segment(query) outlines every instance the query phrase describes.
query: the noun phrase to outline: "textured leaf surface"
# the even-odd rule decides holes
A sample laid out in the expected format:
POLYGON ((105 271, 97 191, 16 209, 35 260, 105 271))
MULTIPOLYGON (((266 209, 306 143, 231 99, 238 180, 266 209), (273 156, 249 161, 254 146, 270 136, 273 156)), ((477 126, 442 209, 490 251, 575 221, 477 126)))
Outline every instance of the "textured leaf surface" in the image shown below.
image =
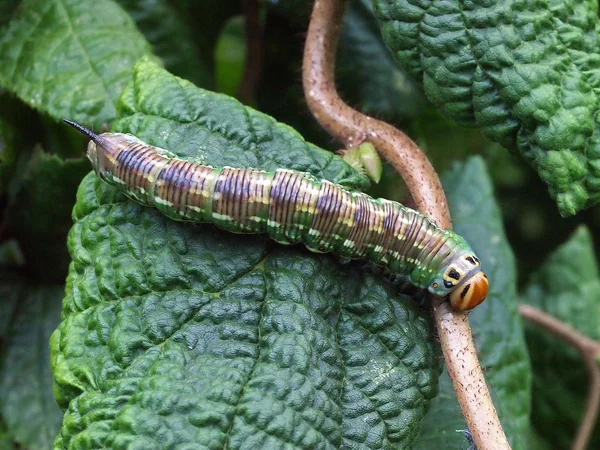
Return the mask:
MULTIPOLYGON (((513 449, 535 449, 526 440, 529 428, 530 399, 531 395, 531 369, 523 334, 523 329, 517 310, 515 261, 504 232, 499 208, 495 201, 491 183, 482 158, 473 157, 463 164, 458 164, 442 178, 452 215, 454 229, 467 238, 480 259, 490 282, 490 292, 486 301, 470 313, 469 317, 482 365, 486 369, 485 376, 504 429, 513 449)), ((413 449, 433 449, 448 450, 468 447, 464 435, 455 431, 467 428, 453 391, 448 375, 445 371, 440 380, 440 393, 432 403, 431 412, 425 417, 421 433, 413 449)))
POLYGON ((193 41, 193 29, 180 17, 178 12, 165 0, 118 0, 119 4, 128 12, 135 21, 138 27, 152 46, 154 52, 163 62, 166 69, 170 72, 203 87, 210 87, 212 83, 212 75, 205 61, 193 41))
POLYGON ((110 0, 24 0, 0 38, 0 53, 2 60, 0 67, 0 85, 14 92, 32 107, 48 113, 56 119, 67 117, 97 128, 110 123, 116 116, 115 103, 130 77, 133 65, 141 56, 150 54, 150 47, 129 16, 120 7, 110 0))
POLYGON ((392 54, 382 39, 378 21, 373 14, 370 0, 352 0, 345 15, 341 33, 336 75, 345 98, 352 104, 357 104, 362 111, 389 119, 398 120, 417 115, 425 104, 423 96, 416 84, 395 62, 392 54))
MULTIPOLYGON (((600 275, 590 232, 586 227, 580 227, 566 243, 553 252, 533 276, 523 294, 522 300, 565 322, 592 339, 600 340, 600 329, 598 325, 600 314, 600 275)), ((556 448, 569 448, 581 419, 587 395, 588 377, 583 361, 576 351, 544 330, 528 325, 526 331, 534 371, 533 384, 533 422, 539 433, 556 444, 556 448)), ((600 427, 597 426, 589 448, 600 448, 600 427)))
POLYGON ((323 178, 358 189, 365 189, 369 183, 366 177, 359 174, 340 158, 307 142, 291 128, 262 113, 243 105, 231 97, 203 90, 186 81, 173 76, 148 60, 138 63, 134 72, 134 82, 124 91, 119 104, 120 119, 115 125, 115 129, 131 133, 151 144, 177 152, 181 157, 190 157, 215 166, 248 167, 271 170, 283 167, 309 172, 318 177, 323 178))
POLYGON ((30 271, 38 278, 46 281, 63 282, 70 261, 65 242, 68 231, 72 223, 71 213, 75 200, 76 191, 80 181, 90 168, 88 160, 83 158, 64 160, 55 155, 50 155, 38 150, 30 160, 24 173, 20 188, 8 209, 8 218, 14 231, 14 236, 18 241, 30 271))
MULTIPOLYGON (((176 223, 149 209, 130 202, 89 173, 80 186, 69 243, 72 258, 62 321, 51 341, 56 398, 67 411, 54 448, 89 448, 89 443, 108 448, 243 448, 408 448, 418 431, 419 423, 437 389, 439 359, 426 314, 419 312, 411 300, 394 294, 391 286, 364 270, 361 264, 342 264, 333 257, 312 255, 302 247, 282 247, 261 236, 242 236, 222 232, 211 226, 176 223)), ((146 62, 137 66, 133 85, 124 93, 119 128, 189 157, 198 157, 212 163, 309 170, 321 177, 363 183, 341 159, 307 144, 294 131, 224 96, 205 92, 146 62)))
POLYGON ((451 0, 439 2, 428 0, 373 0, 377 15, 381 19, 384 38, 400 63, 421 82, 428 98, 450 118, 459 124, 482 127, 487 137, 510 149, 517 149, 537 171, 557 203, 561 214, 566 217, 596 203, 600 198, 600 125, 595 114, 600 106, 597 91, 600 81, 600 59, 598 38, 599 20, 597 14, 598 6, 596 0, 547 0, 532 2, 509 0, 500 2, 451 0))
POLYGON ((55 401, 52 390, 52 377, 49 363, 50 359, 48 341, 52 332, 59 322, 61 302, 64 294, 63 286, 32 286, 2 278, 0 286, 0 312, 7 312, 5 305, 13 305, 12 314, 8 315, 10 322, 0 358, 0 413, 6 425, 8 438, 31 450, 45 450, 52 447, 52 443, 60 427, 62 414, 55 401))

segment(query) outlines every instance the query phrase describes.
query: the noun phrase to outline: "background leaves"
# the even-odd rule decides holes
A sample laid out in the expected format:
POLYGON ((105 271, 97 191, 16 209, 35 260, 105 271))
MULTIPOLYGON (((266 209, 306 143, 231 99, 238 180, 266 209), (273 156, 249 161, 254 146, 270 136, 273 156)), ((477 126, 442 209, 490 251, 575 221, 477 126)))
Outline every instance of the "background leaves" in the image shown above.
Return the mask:
MULTIPOLYGON (((0 323, 0 337, 4 341, 5 349, 0 358, 0 413, 9 432, 6 440, 9 444, 13 439, 31 450, 50 448, 59 429, 62 418, 62 414, 56 403, 52 390, 52 376, 49 363, 50 359, 48 341, 52 332, 59 323, 61 301, 65 292, 61 285, 49 286, 30 286, 18 277, 9 280, 3 273, 0 285, 0 310, 7 323, 0 323)), ((8 443, 4 448, 10 448, 8 443)))
MULTIPOLYGON (((68 358, 56 360, 59 403, 68 409, 60 439, 69 438, 75 447, 91 443, 78 435, 123 445, 138 441, 142 447, 152 446, 159 427, 168 443, 189 438, 163 427, 189 415, 207 430, 222 430, 225 423, 237 426, 235 436, 251 436, 259 442, 314 442, 314 428, 326 432, 330 443, 372 448, 407 446, 419 432, 419 421, 436 385, 438 360, 424 316, 369 267, 309 255, 303 249, 283 248, 260 238, 242 238, 201 227, 183 228, 112 195, 90 176, 83 182, 75 215, 80 226, 72 271, 59 342, 68 358), (198 386, 198 378, 176 378, 199 369, 210 395, 239 393, 242 368, 256 360, 262 382, 246 388, 236 411, 230 396, 217 395, 199 415, 191 415, 183 400, 198 386), (347 369, 345 389, 335 376, 323 383, 341 394, 334 407, 295 376, 262 383, 275 373, 339 374, 339 367, 347 369), (191 279, 174 270, 181 252, 207 256, 191 279), (236 258, 243 254, 259 264, 236 280, 236 258), (307 432, 301 438, 281 425, 283 417, 307 432), (416 343, 407 360, 394 344, 412 341, 416 343), (192 279, 203 288, 178 291, 173 288, 192 279), (221 372, 211 372, 201 358, 223 363, 221 372), (256 397, 268 387, 276 400, 267 404, 256 397), (242 419, 262 426, 244 435, 242 419), (308 414, 288 414, 290 404, 301 405, 308 414), (248 344, 249 352, 230 356, 240 342, 248 344), (200 301, 219 306, 193 314, 200 301), (241 299, 268 289, 269 293, 242 304, 241 299), (153 272, 140 254, 160 263, 153 272), (323 417, 342 419, 312 428, 323 417), (116 393, 126 393, 129 403, 122 405, 116 393), (379 401, 393 396, 395 409, 379 401), (108 424, 122 426, 123 433, 106 429, 108 424), (130 394, 132 386, 141 386, 143 395, 130 394), (124 257, 113 268, 111 254, 124 257), (86 250, 111 243, 96 254, 86 250), (431 371, 414 362, 427 360, 431 371), (251 317, 269 318, 257 325, 251 317), (168 421, 156 420, 166 410, 168 421), (128 372, 132 379, 113 375, 128 372), (205 246, 185 247, 191 241, 205 246), (190 292, 203 292, 198 300, 190 292)), ((0 397, 8 392, 11 400, 0 407, 0 447, 12 445, 46 448, 59 421, 52 414, 35 416, 49 392, 47 365, 25 359, 32 355, 47 355, 47 324, 57 323, 56 300, 61 297, 67 262, 64 234, 70 225, 76 186, 89 167, 82 157, 86 140, 59 122, 65 115, 99 131, 110 128, 133 132, 156 144, 216 163, 240 166, 298 167, 363 190, 368 185, 335 157, 316 148, 280 122, 291 124, 304 138, 332 151, 339 148, 316 124, 304 106, 299 73, 310 2, 263 2, 263 64, 253 106, 277 118, 279 122, 224 97, 178 82, 148 62, 136 82, 132 66, 139 57, 160 58, 167 70, 209 89, 220 89, 217 62, 223 55, 217 41, 227 36, 222 24, 242 12, 240 1, 190 2, 186 0, 60 1, 0 1, 0 74, 0 362, 0 397), (18 426, 29 413, 38 418, 35 429, 18 426), (181 99, 194 92, 193 108, 186 110, 181 99), (38 395, 29 395, 33 385, 43 386, 38 395), (198 117, 193 114, 202 103, 208 105, 198 117)), ((572 324, 593 335, 590 325, 598 298, 579 288, 595 284, 593 243, 582 230, 575 234, 578 261, 553 256, 543 265, 548 253, 584 222, 594 234, 600 222, 598 211, 588 210, 568 220, 560 219, 543 183, 518 161, 485 140, 481 132, 455 126, 418 94, 401 66, 395 65, 380 35, 379 26, 368 1, 353 0, 346 18, 337 61, 337 82, 349 103, 406 129, 425 149, 439 173, 452 166, 445 179, 456 228, 470 240, 493 274, 494 298, 471 315, 495 402, 514 448, 556 448, 571 439, 585 392, 585 377, 574 354, 527 331, 528 343, 534 351, 533 376, 525 357, 519 319, 515 319, 515 276, 526 289, 521 296, 559 315, 573 307, 572 324), (501 209, 496 207, 487 173, 480 158, 457 166, 455 161, 475 152, 483 156, 501 209), (549 402, 555 389, 571 408, 558 414, 549 402), (512 258, 497 217, 500 210, 516 259, 512 258), (572 368, 568 376, 551 369, 554 365, 572 368), (555 283, 566 273, 573 283, 555 283), (554 420, 561 426, 543 427, 554 420), (530 403, 534 428, 529 425, 530 403), (537 435, 553 439, 549 445, 537 435)), ((412 448, 467 448, 463 423, 446 375, 441 375, 440 392, 412 448)), ((570 22, 558 33, 571 39, 568 49, 594 49, 595 31, 577 34, 597 20, 591 3, 553 5, 556 20, 570 22)), ((381 183, 369 191, 377 196, 406 200, 406 192, 389 166, 381 183)), ((542 120, 536 117, 520 126, 530 131, 542 120)), ((540 2, 542 26, 547 24, 547 4, 540 2)), ((243 54, 245 39, 242 34, 234 50, 243 54)), ((450 92, 439 77, 435 90, 450 92)), ((440 107, 428 84, 424 93, 440 107)), ((578 64, 596 50, 576 55, 578 64)), ((556 139, 577 135, 556 130, 556 139)), ((444 101, 447 114, 458 102, 444 101)), ((412 8, 408 2, 393 2, 400 8, 412 8)), ((522 111, 533 110, 533 103, 524 102, 522 111)))
POLYGON ((131 18, 114 2, 107 0, 94 1, 64 0, 24 0, 19 6, 10 24, 6 27, 0 40, 0 52, 3 56, 3 62, 0 66, 0 83, 18 95, 21 99, 32 107, 48 113, 56 118, 68 117, 91 126, 105 127, 116 117, 115 103, 130 76, 133 65, 141 56, 150 54, 150 47, 135 26, 131 18))
POLYGON ((521 5, 516 9, 513 2, 492 3, 477 1, 465 6, 458 0, 440 3, 405 0, 374 0, 384 38, 400 63, 421 83, 428 98, 447 116, 460 125, 481 127, 487 137, 512 150, 517 150, 534 167, 556 201, 561 215, 568 216, 597 203, 599 198, 598 129, 595 112, 599 104, 595 91, 598 81, 598 27, 597 4, 593 2, 566 1, 562 2, 544 1, 521 5))
MULTIPOLYGON (((587 228, 581 227, 575 231, 568 241, 556 249, 532 277, 522 296, 524 302, 541 309, 572 326, 585 335, 596 340, 600 340, 600 331, 597 318, 600 314, 600 276, 590 233, 587 228)), ((534 372, 533 385, 535 400, 533 404, 533 423, 540 434, 547 436, 560 447, 567 447, 572 440, 584 410, 584 402, 587 395, 589 377, 579 354, 573 349, 552 336, 532 326, 526 326, 527 340, 531 350, 531 356, 534 372)), ((600 428, 596 426, 596 431, 589 447, 594 448, 600 445, 600 428)))

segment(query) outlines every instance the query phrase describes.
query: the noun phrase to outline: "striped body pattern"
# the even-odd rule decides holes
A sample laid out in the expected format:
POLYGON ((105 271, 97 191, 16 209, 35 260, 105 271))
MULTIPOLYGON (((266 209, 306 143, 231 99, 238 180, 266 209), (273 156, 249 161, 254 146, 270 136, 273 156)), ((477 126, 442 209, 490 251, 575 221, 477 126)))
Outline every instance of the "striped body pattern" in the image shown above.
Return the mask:
POLYGON ((343 257, 366 259, 395 273, 408 274, 410 282, 439 296, 449 295, 454 308, 460 310, 470 309, 485 299, 488 285, 477 258, 465 240, 452 231, 440 229, 425 216, 396 202, 373 198, 361 192, 353 192, 326 180, 319 180, 307 173, 284 169, 268 172, 262 170, 246 168, 214 167, 179 158, 165 150, 148 145, 131 135, 116 133, 95 134, 75 123, 66 121, 91 138, 87 153, 97 174, 106 182, 137 202, 155 208, 174 220, 210 223, 234 233, 265 233, 280 244, 301 243, 314 252, 333 252, 343 257))

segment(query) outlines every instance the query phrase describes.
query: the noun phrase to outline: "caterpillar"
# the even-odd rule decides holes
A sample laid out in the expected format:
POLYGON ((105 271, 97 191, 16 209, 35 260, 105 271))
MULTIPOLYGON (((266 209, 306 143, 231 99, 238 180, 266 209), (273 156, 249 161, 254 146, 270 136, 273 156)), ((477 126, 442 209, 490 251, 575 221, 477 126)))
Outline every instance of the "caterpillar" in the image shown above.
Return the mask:
POLYGON ((271 172, 248 168, 215 167, 179 158, 169 151, 149 145, 130 134, 106 133, 98 135, 76 123, 65 119, 67 123, 89 138, 87 154, 96 174, 105 182, 140 204, 153 207, 173 220, 209 223, 228 231, 238 233, 265 233, 281 245, 301 243, 314 252, 333 252, 345 258, 364 259, 388 269, 391 273, 407 275, 412 284, 441 297, 448 296, 454 310, 468 310, 480 304, 488 294, 488 279, 481 269, 480 262, 467 242, 453 231, 439 228, 427 217, 398 203, 381 198, 375 199, 361 192, 354 192, 326 180, 319 180, 307 173, 284 169, 271 172))

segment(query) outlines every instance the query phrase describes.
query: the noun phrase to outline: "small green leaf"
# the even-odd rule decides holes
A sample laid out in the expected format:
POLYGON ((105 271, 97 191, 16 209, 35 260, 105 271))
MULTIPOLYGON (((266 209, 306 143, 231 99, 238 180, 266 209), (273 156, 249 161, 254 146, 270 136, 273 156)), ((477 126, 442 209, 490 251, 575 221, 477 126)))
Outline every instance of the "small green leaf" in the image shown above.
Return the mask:
POLYGON ((115 103, 126 83, 130 78, 133 65, 141 56, 150 54, 150 47, 129 16, 117 5, 109 0, 24 0, 0 38, 0 53, 2 60, 0 67, 0 85, 15 93, 32 107, 48 113, 57 120, 67 117, 97 128, 105 126, 114 120, 116 113, 115 103))
MULTIPOLYGON (((573 327, 591 339, 600 340, 600 329, 597 324, 600 313, 600 275, 590 231, 582 226, 576 230, 568 241, 553 252, 532 277, 522 296, 522 301, 538 308, 573 327)), ((539 433, 555 444, 556 448, 569 448, 580 422, 588 395, 588 374, 582 359, 577 351, 545 330, 533 325, 526 325, 526 335, 534 370, 533 385, 533 423, 539 433)), ((591 442, 600 442, 600 427, 597 426, 591 442)))
POLYGON ((207 62, 208 67, 214 67, 213 54, 217 39, 224 24, 230 17, 240 13, 240 8, 241 2, 237 0, 201 1, 179 0, 168 0, 169 4, 178 11, 180 17, 186 22, 188 27, 193 30, 192 36, 194 40, 195 46, 199 48, 199 53, 207 62))
POLYGON ((71 213, 75 200, 75 193, 82 178, 91 169, 87 159, 83 158, 63 160, 59 156, 46 154, 38 149, 30 160, 21 182, 21 187, 9 206, 7 215, 14 235, 17 240, 25 258, 28 270, 39 279, 47 281, 62 282, 67 272, 69 257, 65 243, 68 231, 72 223, 71 213))
POLYGON ((246 46, 244 30, 245 28, 245 19, 242 15, 230 18, 223 26, 215 47, 215 71, 216 91, 235 97, 243 77, 246 54, 246 46))
POLYGON ((381 158, 372 143, 365 142, 356 147, 343 150, 338 152, 349 165, 358 171, 367 175, 370 179, 376 183, 380 181, 382 175, 383 165, 381 158))
MULTIPOLYGON (((463 164, 455 164, 454 168, 442 177, 452 215, 454 230, 467 238, 480 259, 490 283, 490 290, 487 300, 471 312, 469 316, 481 362, 485 370, 486 380, 490 387, 494 404, 499 414, 501 422, 513 449, 533 449, 525 440, 529 427, 531 384, 531 370, 516 302, 516 274, 514 257, 505 235, 499 208, 495 201, 491 182, 482 158, 472 157, 463 164)), ((467 428, 459 407, 448 374, 443 373, 440 383, 440 395, 433 400, 431 410, 424 420, 420 436, 413 448, 418 450, 467 448, 466 441, 462 433, 455 431, 467 428)))
POLYGON ((3 350, 0 357, 0 413, 7 427, 7 434, 16 442, 30 450, 46 450, 50 448, 59 429, 62 415, 53 397, 52 384, 52 376, 50 372, 48 339, 59 322, 61 302, 65 291, 62 286, 35 286, 3 279, 0 282, 0 305, 13 304, 17 307, 10 316, 10 322, 3 350))
POLYGON ((212 75, 207 65, 205 55, 201 55, 193 40, 193 30, 182 19, 177 11, 166 0, 118 0, 119 4, 130 14, 146 38, 151 44, 156 55, 161 58, 166 69, 170 72, 203 87, 210 87, 212 83, 212 75))
POLYGON ((500 2, 451 0, 439 2, 410 0, 373 0, 377 16, 382 22, 382 35, 399 62, 421 83, 428 98, 449 118, 460 125, 481 127, 488 138, 511 150, 517 150, 536 170, 557 203, 561 215, 569 216, 600 201, 600 128, 596 113, 600 107, 599 87, 600 47, 597 35, 600 24, 597 2, 576 0, 520 2, 511 0, 500 2))
MULTIPOLYGON (((395 294, 392 286, 370 272, 360 263, 342 264, 333 256, 315 255, 300 246, 282 247, 262 236, 234 235, 209 226, 171 221, 154 210, 131 202, 90 173, 80 185, 68 244, 72 255, 62 322, 51 338, 52 364, 58 402, 67 411, 54 448, 82 448, 92 441, 99 447, 180 448, 276 448, 335 449, 339 448, 408 449, 418 432, 420 422, 437 390, 439 355, 428 317, 409 298, 395 294)), ((183 155, 205 161, 266 168, 286 167, 311 171, 317 176, 361 186, 365 181, 338 157, 306 143, 296 132, 226 96, 203 91, 149 63, 141 62, 136 69, 133 84, 124 92, 117 127, 183 155)))

